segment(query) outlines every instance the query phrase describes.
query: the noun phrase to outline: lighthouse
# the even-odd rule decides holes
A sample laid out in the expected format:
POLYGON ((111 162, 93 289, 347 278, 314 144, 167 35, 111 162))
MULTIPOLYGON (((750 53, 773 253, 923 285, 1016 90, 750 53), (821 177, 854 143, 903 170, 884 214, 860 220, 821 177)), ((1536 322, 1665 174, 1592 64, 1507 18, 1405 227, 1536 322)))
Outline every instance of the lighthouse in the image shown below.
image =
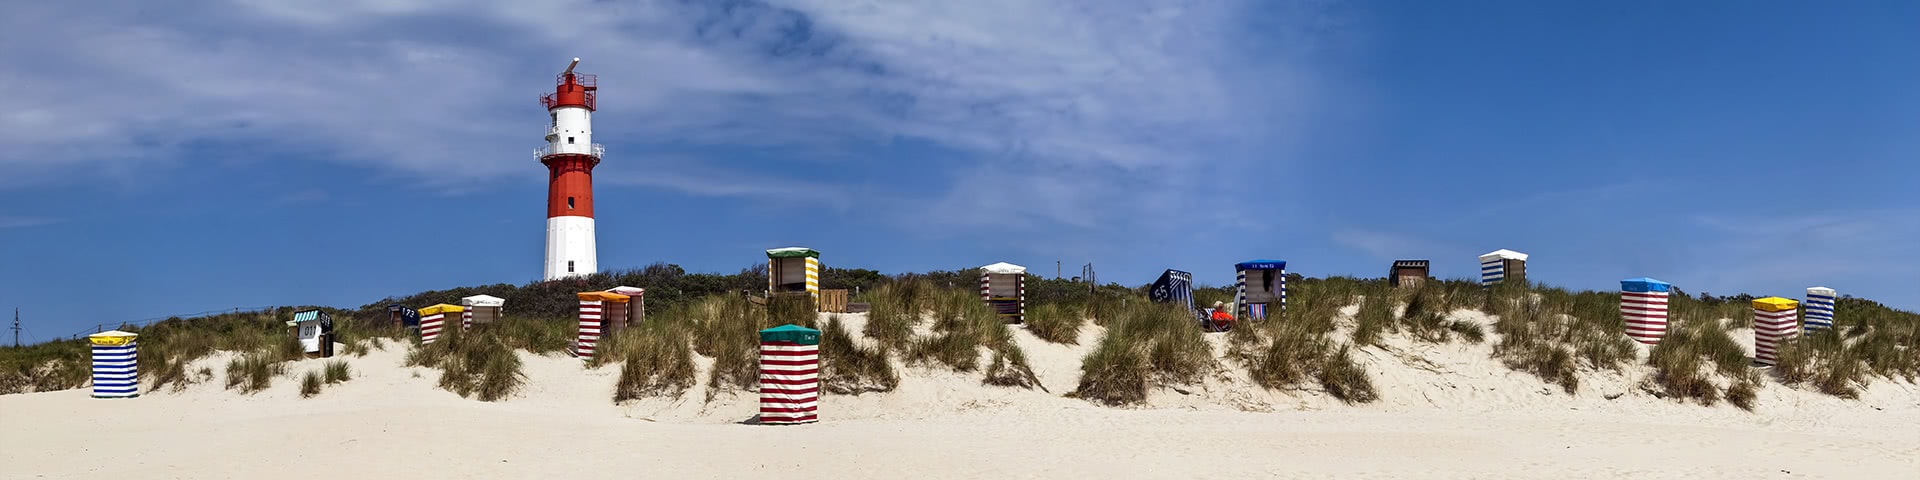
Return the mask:
POLYGON ((573 71, 579 61, 577 57, 557 76, 555 90, 541 96, 541 104, 547 109, 550 119, 545 138, 546 145, 536 150, 535 156, 548 169, 549 189, 545 265, 543 279, 552 280, 598 272, 592 186, 592 170, 602 159, 603 147, 592 142, 591 115, 596 108, 596 76, 573 71))

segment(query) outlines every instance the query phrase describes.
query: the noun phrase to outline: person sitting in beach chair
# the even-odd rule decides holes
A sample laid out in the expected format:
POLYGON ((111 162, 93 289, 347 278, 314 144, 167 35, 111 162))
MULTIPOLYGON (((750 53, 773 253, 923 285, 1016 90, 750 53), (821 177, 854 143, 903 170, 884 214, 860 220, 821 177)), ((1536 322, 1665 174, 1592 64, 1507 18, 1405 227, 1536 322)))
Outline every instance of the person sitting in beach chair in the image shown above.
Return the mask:
POLYGON ((1209 331, 1216 332, 1222 332, 1230 330, 1234 321, 1234 317, 1222 301, 1216 301, 1211 310, 1211 313, 1206 326, 1209 331))

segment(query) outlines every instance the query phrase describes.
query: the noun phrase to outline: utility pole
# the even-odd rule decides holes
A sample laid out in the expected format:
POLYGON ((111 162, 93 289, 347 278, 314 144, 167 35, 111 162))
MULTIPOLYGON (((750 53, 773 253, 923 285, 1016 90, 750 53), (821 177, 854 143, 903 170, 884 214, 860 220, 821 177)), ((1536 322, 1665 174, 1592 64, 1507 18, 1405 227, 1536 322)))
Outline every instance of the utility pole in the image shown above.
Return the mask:
POLYGON ((21 330, 19 313, 19 309, 16 307, 15 317, 12 329, 14 334, 14 347, 20 347, 20 334, 21 330))
POLYGON ((1060 279, 1062 271, 1062 261, 1057 259, 1056 264, 1056 280, 1060 279))

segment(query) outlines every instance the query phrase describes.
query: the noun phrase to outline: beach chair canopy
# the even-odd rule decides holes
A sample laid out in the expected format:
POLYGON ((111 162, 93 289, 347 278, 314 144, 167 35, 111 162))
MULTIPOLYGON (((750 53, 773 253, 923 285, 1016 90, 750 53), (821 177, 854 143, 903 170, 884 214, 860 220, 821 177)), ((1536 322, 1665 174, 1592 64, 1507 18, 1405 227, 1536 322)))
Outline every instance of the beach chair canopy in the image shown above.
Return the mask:
POLYGON ((1190 272, 1168 269, 1153 284, 1149 292, 1150 300, 1156 303, 1176 303, 1185 305, 1188 309, 1192 310, 1192 281, 1190 272))
POLYGON ((417 326, 420 320, 420 315, 418 311, 402 305, 394 304, 388 306, 388 311, 392 313, 399 313, 403 326, 417 326))
POLYGON ((286 322, 287 325, 293 325, 306 322, 320 322, 323 324, 331 324, 331 317, 323 311, 315 309, 295 312, 293 320, 286 322))

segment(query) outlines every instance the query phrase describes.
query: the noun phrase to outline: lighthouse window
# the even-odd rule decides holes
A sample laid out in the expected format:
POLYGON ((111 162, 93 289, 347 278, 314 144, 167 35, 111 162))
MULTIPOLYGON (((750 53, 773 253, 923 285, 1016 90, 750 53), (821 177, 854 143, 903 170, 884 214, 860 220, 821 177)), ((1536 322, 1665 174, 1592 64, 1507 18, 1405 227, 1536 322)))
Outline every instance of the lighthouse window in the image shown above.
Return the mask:
POLYGON ((574 273, 575 271, 574 261, 567 261, 567 273, 574 273))
POLYGON ((567 205, 570 210, 575 208, 574 205, 575 204, 574 199, 576 197, 568 197, 567 200, 567 205))
POLYGON ((575 138, 570 136, 567 139, 568 144, 574 144, 575 142, 575 138))

